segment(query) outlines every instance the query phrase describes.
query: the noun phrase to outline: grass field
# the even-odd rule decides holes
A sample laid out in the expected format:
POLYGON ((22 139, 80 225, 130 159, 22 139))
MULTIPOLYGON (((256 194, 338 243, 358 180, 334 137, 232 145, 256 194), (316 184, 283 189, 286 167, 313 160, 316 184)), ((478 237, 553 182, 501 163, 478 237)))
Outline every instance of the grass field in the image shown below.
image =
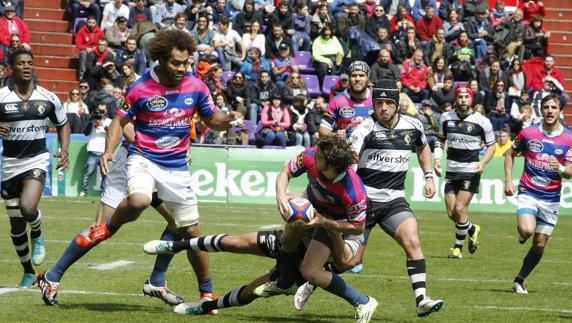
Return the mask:
MULTIPOLYGON (((540 264, 526 282, 530 295, 515 295, 511 289, 513 279, 530 244, 522 246, 517 243, 514 214, 472 214, 472 220, 482 226, 480 250, 472 256, 465 251, 463 260, 445 258, 454 238, 453 226, 444 213, 417 212, 423 249, 427 260, 429 296, 446 300, 445 308, 427 319, 436 322, 549 322, 572 320, 572 237, 572 217, 562 217, 540 264)), ((142 243, 159 237, 164 227, 164 222, 154 210, 147 211, 137 222, 127 225, 112 239, 100 245, 68 270, 62 281, 59 297, 60 307, 45 307, 37 287, 30 291, 11 290, 21 279, 22 270, 10 240, 8 220, 2 207, 3 218, 0 222, 0 295, 1 321, 60 322, 123 322, 184 321, 200 319, 173 314, 171 308, 156 299, 142 296, 141 289, 153 266, 154 257, 142 253, 142 243), (97 270, 94 266, 120 260, 131 263, 112 270, 97 270)), ((411 286, 407 277, 403 252, 382 230, 375 229, 366 252, 364 271, 359 275, 345 274, 344 278, 359 290, 377 298, 380 303, 372 321, 412 322, 420 320, 416 317, 411 286)), ((204 322, 352 322, 353 308, 343 300, 319 289, 302 313, 293 309, 291 297, 282 296, 257 301, 249 306, 224 310, 217 316, 200 316, 204 322)), ((47 240, 47 259, 38 272, 53 265, 76 233, 91 223, 96 209, 96 201, 92 199, 43 199, 41 205, 44 216, 44 230, 47 240)), ((281 222, 274 206, 231 206, 202 203, 200 208, 203 233, 243 233, 281 222)), ((273 260, 253 256, 218 253, 211 255, 211 269, 217 294, 223 295, 232 288, 247 283, 273 266, 273 260)), ((196 280, 184 254, 179 254, 174 259, 167 275, 170 288, 190 301, 197 298, 196 280)))

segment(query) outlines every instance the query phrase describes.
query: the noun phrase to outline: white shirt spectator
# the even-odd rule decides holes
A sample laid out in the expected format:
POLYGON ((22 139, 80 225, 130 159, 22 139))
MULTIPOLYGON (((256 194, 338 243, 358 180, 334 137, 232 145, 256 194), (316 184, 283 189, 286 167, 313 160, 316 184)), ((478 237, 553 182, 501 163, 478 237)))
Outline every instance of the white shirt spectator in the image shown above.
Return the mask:
POLYGON ((106 131, 111 123, 111 119, 106 118, 101 121, 101 123, 92 127, 87 146, 87 151, 93 153, 97 155, 101 155, 105 151, 105 147, 106 131))
POLYGON ((260 34, 256 35, 256 36, 253 40, 250 33, 244 33, 242 37, 243 43, 245 47, 245 50, 248 51, 251 47, 255 47, 261 50, 261 56, 265 56, 265 43, 266 39, 264 35, 260 34))
POLYGON ((103 16, 101 24, 101 30, 105 30, 110 27, 112 27, 117 17, 122 16, 129 20, 129 14, 130 12, 129 7, 123 4, 119 8, 115 7, 115 2, 111 2, 106 4, 103 11, 103 16))
POLYGON ((89 114, 89 110, 86 104, 82 102, 65 102, 63 106, 66 113, 74 113, 80 116, 83 114, 89 114))
POLYGON ((216 44, 217 41, 222 41, 226 50, 233 53, 236 53, 235 48, 238 41, 239 43, 242 39, 238 32, 232 29, 229 29, 226 35, 224 35, 220 32, 216 32, 214 37, 213 40, 216 44))

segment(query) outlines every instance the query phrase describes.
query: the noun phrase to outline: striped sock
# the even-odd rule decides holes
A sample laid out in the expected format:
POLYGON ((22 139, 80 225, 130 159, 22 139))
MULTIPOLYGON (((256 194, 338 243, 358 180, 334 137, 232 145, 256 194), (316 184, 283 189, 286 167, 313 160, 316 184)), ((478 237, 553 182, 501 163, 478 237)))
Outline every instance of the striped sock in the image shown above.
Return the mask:
POLYGON ((209 312, 216 309, 219 309, 246 305, 252 302, 255 299, 252 297, 245 301, 240 299, 240 292, 247 286, 243 286, 236 288, 231 291, 222 297, 215 301, 207 301, 202 303, 202 307, 204 312, 209 312))
POLYGON ((470 222, 465 223, 461 224, 457 222, 455 225, 456 229, 455 236, 456 234, 456 239, 455 243, 454 248, 458 248, 462 250, 467 233, 470 222))
POLYGON ((416 306, 426 297, 426 268, 425 259, 419 259, 417 260, 407 260, 406 265, 408 273, 412 286, 415 296, 416 306))
POLYGON ((42 232, 41 231, 42 222, 41 221, 42 215, 40 210, 38 208, 38 213, 36 217, 33 221, 28 222, 31 228, 30 238, 35 239, 41 236, 42 232))
MULTIPOLYGON (((11 237, 13 245, 19 257, 22 266, 25 272, 34 274, 35 272, 32 266, 31 261, 31 255, 28 242, 28 237, 26 229, 26 221, 21 217, 10 217, 11 229, 11 237)), ((19 208, 14 211, 19 212, 19 208)))
POLYGON ((179 241, 175 241, 172 248, 173 252, 178 252, 184 250, 188 250, 210 252, 224 252, 223 248, 221 247, 220 243, 227 234, 221 234, 217 235, 211 235, 197 238, 193 238, 189 240, 179 241))
POLYGON ((469 236, 473 236, 476 230, 475 226, 474 226, 470 220, 469 218, 468 222, 469 226, 467 231, 469 236))

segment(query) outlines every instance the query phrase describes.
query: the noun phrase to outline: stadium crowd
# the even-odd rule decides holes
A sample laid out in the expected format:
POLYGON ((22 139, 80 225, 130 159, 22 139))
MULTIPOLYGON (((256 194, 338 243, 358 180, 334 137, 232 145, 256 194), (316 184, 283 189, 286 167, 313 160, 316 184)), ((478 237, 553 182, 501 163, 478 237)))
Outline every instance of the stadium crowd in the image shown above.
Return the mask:
MULTIPOLYGON (((401 90, 399 110, 422 121, 432 148, 436 138, 440 114, 452 107, 455 87, 467 83, 476 94, 474 108, 489 118, 496 133, 506 132, 515 136, 521 129, 539 122, 540 100, 551 92, 560 95, 564 106, 568 103, 563 76, 549 52, 550 32, 543 27, 544 4, 537 0, 520 1, 515 10, 508 11, 502 0, 497 1, 494 8, 488 8, 488 0, 442 0, 439 6, 435 0, 410 0, 358 1, 352 0, 316 1, 289 0, 275 1, 249 0, 217 1, 149 0, 69 0, 68 11, 76 46, 79 51, 79 86, 70 90, 65 106, 74 133, 84 133, 98 106, 105 105, 111 118, 127 87, 136 81, 152 64, 145 49, 150 40, 160 29, 179 29, 192 34, 200 46, 188 69, 208 85, 216 105, 222 112, 239 111, 247 121, 244 129, 213 131, 197 120, 193 135, 196 143, 215 144, 255 144, 259 146, 309 146, 315 143, 321 119, 330 100, 349 86, 346 70, 351 61, 364 60, 371 66, 370 87, 386 80, 395 81, 401 90)), ((21 19, 23 1, 0 1, 3 16, 0 20, 0 84, 6 84, 10 74, 9 57, 11 51, 21 46, 30 47, 30 33, 25 21, 21 19)))

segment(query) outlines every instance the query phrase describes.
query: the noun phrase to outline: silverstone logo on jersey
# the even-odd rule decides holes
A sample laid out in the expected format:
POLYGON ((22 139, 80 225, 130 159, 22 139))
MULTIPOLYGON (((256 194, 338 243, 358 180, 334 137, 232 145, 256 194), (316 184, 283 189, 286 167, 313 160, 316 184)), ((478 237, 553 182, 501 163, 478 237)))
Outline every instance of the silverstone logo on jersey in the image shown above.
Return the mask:
POLYGON ((194 100, 191 98, 187 98, 184 100, 184 104, 189 105, 189 106, 193 104, 194 100))
POLYGON ((355 110, 351 107, 344 107, 340 109, 340 116, 343 118, 352 118, 355 114, 355 110))
POLYGON ((13 113, 18 112, 18 110, 17 103, 12 103, 4 106, 4 109, 6 113, 13 113))
POLYGON ((538 153, 542 152, 543 148, 544 148, 542 143, 536 140, 532 140, 527 143, 528 150, 529 149, 531 152, 538 153))
POLYGON ((159 111, 167 107, 168 103, 167 99, 161 96, 155 96, 153 97, 147 101, 147 107, 152 111, 159 111))
POLYGON ((375 153, 368 156, 368 160, 376 161, 381 162, 393 164, 409 163, 410 158, 406 156, 387 156, 384 154, 379 154, 375 153))
POLYGON ((30 125, 32 126, 20 127, 12 127, 10 128, 10 132, 17 133, 22 133, 39 132, 43 132, 47 130, 47 126, 43 125, 44 126, 36 126, 30 125))
POLYGON ((156 146, 160 148, 169 148, 177 146, 180 142, 180 140, 178 137, 170 136, 165 136, 163 137, 162 137, 155 142, 156 146))

